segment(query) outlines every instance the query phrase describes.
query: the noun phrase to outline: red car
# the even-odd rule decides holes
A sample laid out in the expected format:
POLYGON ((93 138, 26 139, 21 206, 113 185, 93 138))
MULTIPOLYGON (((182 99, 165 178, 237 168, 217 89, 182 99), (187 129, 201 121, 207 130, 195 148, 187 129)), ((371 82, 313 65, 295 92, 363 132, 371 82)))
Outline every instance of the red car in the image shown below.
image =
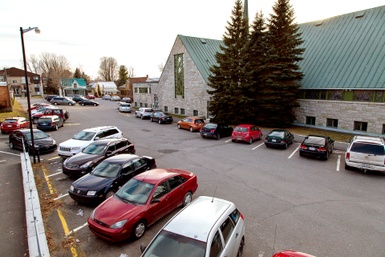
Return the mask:
POLYGON ((126 183, 112 196, 95 208, 88 219, 88 227, 94 234, 103 239, 112 242, 117 242, 125 240, 129 238, 138 239, 142 237, 148 227, 180 206, 187 206, 192 200, 192 196, 198 187, 196 175, 188 171, 177 169, 153 169, 137 175, 126 183))
POLYGON ((241 141, 246 142, 250 144, 254 141, 257 140, 261 140, 262 136, 263 136, 262 132, 259 128, 254 125, 250 124, 240 124, 234 129, 231 138, 232 136, 232 142, 236 142, 241 141))
POLYGON ((86 95, 85 97, 88 99, 95 99, 95 96, 93 95, 86 95))
POLYGON ((10 117, 8 118, 7 118, 2 122, 0 126, 2 134, 9 133, 12 131, 19 129, 25 128, 29 128, 30 126, 30 122, 23 117, 10 117))
POLYGON ((281 252, 280 252, 273 255, 273 257, 314 257, 316 256, 304 253, 291 250, 286 250, 281 252))

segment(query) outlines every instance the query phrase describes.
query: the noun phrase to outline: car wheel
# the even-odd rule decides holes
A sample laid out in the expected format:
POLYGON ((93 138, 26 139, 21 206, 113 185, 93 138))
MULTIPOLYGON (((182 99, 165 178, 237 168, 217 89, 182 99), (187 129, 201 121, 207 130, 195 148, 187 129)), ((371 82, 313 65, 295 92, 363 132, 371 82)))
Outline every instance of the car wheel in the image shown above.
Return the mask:
POLYGON ((237 257, 242 257, 243 255, 244 242, 244 238, 241 239, 243 240, 241 240, 239 248, 237 253, 237 257))
POLYGON ((189 130, 190 132, 194 132, 194 131, 192 127, 190 127, 189 130))
POLYGON ((58 105, 58 103, 56 102, 52 103, 55 105, 58 105))
POLYGON ((92 104, 95 106, 97 106, 97 104, 92 104))
POLYGON ((162 124, 161 120, 158 120, 158 123, 161 124, 162 124))
POLYGON ((183 199, 182 206, 184 207, 190 204, 192 200, 192 194, 191 192, 187 192, 184 197, 183 199))
POLYGON ((177 124, 177 128, 180 129, 181 129, 181 128, 180 124, 177 124))
POLYGON ((11 142, 9 142, 9 146, 11 149, 15 149, 14 144, 11 142))
POLYGON ((253 142, 253 138, 251 136, 248 142, 250 144, 254 143, 253 142))
POLYGON ((220 139, 220 135, 219 132, 216 136, 216 139, 219 140, 220 139))
POLYGON ((141 220, 142 221, 137 222, 133 228, 132 233, 132 237, 135 241, 136 240, 142 237, 144 234, 146 230, 146 225, 145 221, 141 220))
POLYGON ((144 118, 142 114, 140 117, 143 121, 144 118))
POLYGON ((55 129, 56 132, 58 129, 58 125, 56 124, 54 129, 55 129))
POLYGON ((85 104, 83 103, 80 105, 85 106, 85 104))
POLYGON ((286 150, 288 147, 288 143, 286 141, 284 147, 286 150))
POLYGON ((329 159, 329 152, 327 151, 325 156, 324 159, 327 160, 329 159))
POLYGON ((69 106, 72 106, 72 103, 68 103, 69 106))
POLYGON ((109 191, 108 191, 105 197, 105 199, 107 199, 115 194, 115 192, 111 190, 109 191))
POLYGON ((234 139, 232 139, 232 142, 235 143, 237 141, 234 139))

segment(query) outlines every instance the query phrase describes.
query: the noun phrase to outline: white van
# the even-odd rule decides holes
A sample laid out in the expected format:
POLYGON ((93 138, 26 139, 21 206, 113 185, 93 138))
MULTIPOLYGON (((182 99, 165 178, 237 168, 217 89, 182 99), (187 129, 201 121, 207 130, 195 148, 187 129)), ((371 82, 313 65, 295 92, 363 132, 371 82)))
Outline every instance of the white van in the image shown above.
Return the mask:
POLYGON ((141 246, 142 253, 141 257, 150 257, 154 256, 161 257, 207 257, 212 256, 225 257, 231 257, 242 256, 245 239, 245 225, 243 216, 232 202, 214 197, 200 196, 175 215, 157 234, 147 247, 141 246))

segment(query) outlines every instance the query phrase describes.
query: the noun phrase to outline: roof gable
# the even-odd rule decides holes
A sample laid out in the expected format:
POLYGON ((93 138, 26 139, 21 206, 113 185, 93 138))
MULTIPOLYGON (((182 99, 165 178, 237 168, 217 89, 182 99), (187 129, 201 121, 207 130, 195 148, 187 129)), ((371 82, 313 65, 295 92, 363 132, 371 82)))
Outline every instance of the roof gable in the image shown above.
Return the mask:
POLYGON ((75 85, 78 86, 82 87, 86 87, 87 85, 84 79, 82 78, 67 78, 65 79, 61 79, 61 82, 62 86, 67 87, 75 87, 75 85))
POLYGON ((298 25, 304 41, 301 47, 305 48, 303 59, 300 63, 301 69, 305 76, 301 82, 302 89, 384 89, 385 85, 385 28, 384 24, 385 18, 385 6, 374 8, 333 17, 328 19, 301 24, 298 25))

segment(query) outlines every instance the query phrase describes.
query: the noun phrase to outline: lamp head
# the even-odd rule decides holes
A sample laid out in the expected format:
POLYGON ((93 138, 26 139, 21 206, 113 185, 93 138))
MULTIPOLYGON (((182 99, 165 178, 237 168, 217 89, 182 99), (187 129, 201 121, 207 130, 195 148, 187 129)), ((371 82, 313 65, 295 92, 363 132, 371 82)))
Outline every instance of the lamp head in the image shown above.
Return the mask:
POLYGON ((38 34, 40 34, 40 30, 37 26, 35 29, 35 33, 38 34))

